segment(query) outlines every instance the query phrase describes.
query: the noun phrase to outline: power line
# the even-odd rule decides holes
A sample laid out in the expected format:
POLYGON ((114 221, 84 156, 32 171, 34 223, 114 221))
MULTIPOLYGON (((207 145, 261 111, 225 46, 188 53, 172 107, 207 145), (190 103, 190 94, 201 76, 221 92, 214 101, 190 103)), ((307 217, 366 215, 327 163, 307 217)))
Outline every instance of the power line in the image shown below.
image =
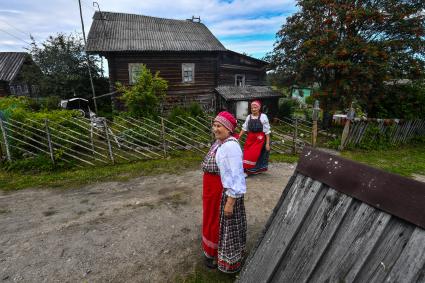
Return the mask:
POLYGON ((26 43, 26 44, 30 45, 30 43, 15 35, 5 30, 1 29, 0 30, 1 31, 2 31, 7 34, 21 41, 26 43))
POLYGON ((26 35, 27 36, 31 34, 27 33, 20 29, 1 19, 0 20, 0 21, 8 25, 18 31, 21 32, 21 33, 26 35))

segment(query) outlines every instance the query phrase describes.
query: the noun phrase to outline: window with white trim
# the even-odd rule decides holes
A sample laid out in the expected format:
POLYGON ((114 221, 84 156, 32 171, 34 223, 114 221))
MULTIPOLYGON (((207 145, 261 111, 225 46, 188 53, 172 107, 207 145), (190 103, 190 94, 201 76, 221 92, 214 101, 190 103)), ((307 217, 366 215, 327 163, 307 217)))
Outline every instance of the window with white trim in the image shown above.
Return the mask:
POLYGON ((235 77, 235 86, 245 86, 245 75, 241 74, 236 74, 235 77))
POLYGON ((10 90, 11 94, 15 95, 16 94, 15 91, 15 87, 11 85, 10 88, 10 90))
POLYGON ((130 63, 128 64, 129 68, 129 84, 131 85, 135 84, 137 80, 140 75, 143 63, 130 63))
POLYGON ((182 66, 182 82, 185 83, 194 83, 195 79, 195 64, 193 63, 183 63, 182 66))

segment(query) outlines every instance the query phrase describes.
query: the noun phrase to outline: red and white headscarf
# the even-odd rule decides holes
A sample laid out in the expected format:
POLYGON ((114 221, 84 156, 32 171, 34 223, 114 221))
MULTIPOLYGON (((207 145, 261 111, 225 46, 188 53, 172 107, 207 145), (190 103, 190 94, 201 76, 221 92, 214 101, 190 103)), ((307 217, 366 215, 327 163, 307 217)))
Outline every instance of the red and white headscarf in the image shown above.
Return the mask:
POLYGON ((255 104, 256 105, 261 108, 261 102, 258 100, 253 100, 255 101, 251 102, 251 105, 255 104))
POLYGON ((220 123, 232 133, 234 133, 235 129, 237 125, 237 121, 234 116, 230 113, 226 111, 223 111, 219 113, 214 120, 215 121, 220 123))

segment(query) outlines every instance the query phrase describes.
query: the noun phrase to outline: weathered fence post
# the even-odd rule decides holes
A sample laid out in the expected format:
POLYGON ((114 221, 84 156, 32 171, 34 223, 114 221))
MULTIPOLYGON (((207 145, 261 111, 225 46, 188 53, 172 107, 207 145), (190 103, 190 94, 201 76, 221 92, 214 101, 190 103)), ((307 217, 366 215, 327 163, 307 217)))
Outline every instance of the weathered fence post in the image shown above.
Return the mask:
POLYGON ((163 149, 164 158, 168 157, 167 156, 167 149, 165 137, 165 128, 164 119, 165 118, 161 117, 161 137, 163 149))
POLYGON ((345 144, 349 135, 351 120, 355 119, 354 118, 355 113, 351 103, 350 111, 347 115, 347 118, 343 131, 341 139, 341 143, 338 149, 341 150, 343 150, 345 146, 345 144))
POLYGON ((9 144, 7 139, 6 128, 4 124, 2 119, 0 117, 0 129, 1 129, 4 141, 6 153, 7 159, 8 161, 12 161, 11 152, 10 154, 9 144))
POLYGON ((49 127, 48 123, 48 119, 45 119, 45 127, 46 133, 48 144, 50 155, 51 160, 53 164, 54 166, 55 164, 54 153, 52 143, 49 127))
POLYGON ((317 123, 319 115, 320 108, 319 107, 319 102, 317 99, 314 104, 313 112, 312 117, 313 122, 312 131, 312 146, 314 147, 316 146, 317 136, 318 126, 317 128, 317 123))
POLYGON ((105 134, 107 141, 108 149, 111 161, 112 161, 112 164, 116 163, 114 162, 114 158, 112 148, 111 142, 109 136, 108 130, 108 126, 106 120, 107 119, 103 119, 103 123, 105 132, 105 134))
POLYGON ((296 116, 295 118, 294 130, 293 135, 293 154, 296 154, 297 150, 297 146, 296 141, 297 143, 298 129, 298 119, 296 116))

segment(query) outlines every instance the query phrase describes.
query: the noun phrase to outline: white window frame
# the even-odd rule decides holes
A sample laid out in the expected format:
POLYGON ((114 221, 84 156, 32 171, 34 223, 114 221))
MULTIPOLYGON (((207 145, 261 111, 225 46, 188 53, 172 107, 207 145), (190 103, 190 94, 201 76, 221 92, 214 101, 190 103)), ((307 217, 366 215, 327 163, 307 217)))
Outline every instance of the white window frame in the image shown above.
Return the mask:
POLYGON ((16 88, 16 95, 22 95, 22 89, 21 85, 17 85, 16 88))
POLYGON ((182 63, 182 83, 187 84, 191 84, 195 83, 195 63, 182 63), (192 73, 192 75, 188 77, 192 79, 190 80, 185 78, 187 77, 185 76, 186 72, 188 72, 191 71, 192 73))
POLYGON ((235 74, 235 86, 245 86, 245 74, 235 74), (241 77, 242 79, 242 85, 238 85, 238 77, 241 77))
POLYGON ((10 88, 9 86, 11 94, 14 95, 16 94, 15 90, 15 86, 11 85, 10 84, 10 88))
POLYGON ((142 63, 129 63, 128 65, 129 77, 129 81, 128 79, 129 85, 134 85, 136 82, 137 78, 140 74, 141 66, 144 64, 142 63))

